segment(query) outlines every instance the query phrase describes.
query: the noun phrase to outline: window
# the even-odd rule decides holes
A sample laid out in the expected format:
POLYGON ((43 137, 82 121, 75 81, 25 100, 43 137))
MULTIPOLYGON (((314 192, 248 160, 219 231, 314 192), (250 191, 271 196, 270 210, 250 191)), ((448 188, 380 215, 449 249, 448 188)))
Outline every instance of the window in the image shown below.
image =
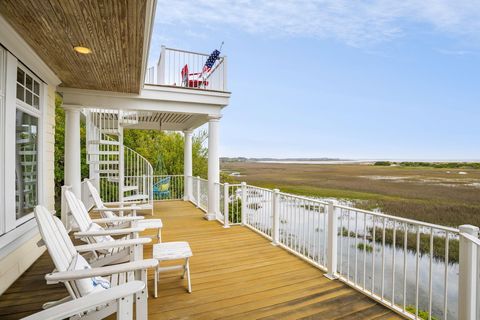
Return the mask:
POLYGON ((32 76, 27 73, 20 67, 17 70, 17 78, 16 95, 17 99, 39 110, 40 102, 40 85, 39 81, 36 81, 32 76))
POLYGON ((39 134, 40 130, 39 126, 40 112, 40 81, 23 66, 18 65, 16 79, 16 99, 15 126, 15 208, 17 224, 22 222, 32 217, 33 210, 39 202, 39 148, 39 134))
POLYGON ((16 111, 16 186, 16 218, 19 219, 31 213, 38 202, 38 152, 38 118, 37 118, 18 109, 16 111))

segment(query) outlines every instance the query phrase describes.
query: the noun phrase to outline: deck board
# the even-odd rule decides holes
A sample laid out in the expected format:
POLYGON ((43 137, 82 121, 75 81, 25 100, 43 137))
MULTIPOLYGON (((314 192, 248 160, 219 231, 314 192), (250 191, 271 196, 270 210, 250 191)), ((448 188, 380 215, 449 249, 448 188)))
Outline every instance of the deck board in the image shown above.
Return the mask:
MULTIPOLYGON (((187 294, 184 280, 180 279, 178 270, 161 274, 158 299, 153 298, 153 274, 149 272, 149 319, 174 319, 178 318, 193 319, 341 319, 400 319, 402 318, 364 295, 337 281, 329 281, 319 270, 282 249, 271 245, 268 240, 246 228, 238 227, 224 228, 216 222, 204 221, 202 212, 186 202, 172 201, 156 203, 155 217, 161 217, 164 223, 162 235, 163 241, 189 241, 194 255, 191 262, 193 294, 187 294)), ((0 297, 0 319, 17 319, 39 310, 44 302, 61 298, 66 295, 66 290, 60 285, 46 285, 43 279, 44 274, 51 271, 53 267, 47 253, 45 254, 0 297)), ((151 257, 151 246, 146 246, 145 257, 151 257)), ((154 236, 156 231, 152 230, 146 234, 154 236)))

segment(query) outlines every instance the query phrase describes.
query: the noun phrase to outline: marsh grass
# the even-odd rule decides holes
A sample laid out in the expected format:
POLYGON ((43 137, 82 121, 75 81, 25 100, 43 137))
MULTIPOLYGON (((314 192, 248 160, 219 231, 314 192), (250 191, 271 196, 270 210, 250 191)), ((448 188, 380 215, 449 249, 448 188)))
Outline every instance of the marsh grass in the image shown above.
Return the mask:
POLYGON ((306 196, 345 199, 355 202, 355 207, 370 209, 378 208, 384 213, 432 223, 456 227, 462 224, 480 225, 480 188, 471 186, 471 183, 480 182, 480 169, 450 169, 440 168, 399 166, 395 167, 351 164, 333 165, 289 164, 235 162, 233 163, 222 163, 223 169, 240 172, 242 176, 235 179, 254 185, 267 188, 278 188, 284 192, 306 196), (371 177, 399 177, 402 179, 375 179, 371 177), (468 173, 460 175, 461 170, 468 173))

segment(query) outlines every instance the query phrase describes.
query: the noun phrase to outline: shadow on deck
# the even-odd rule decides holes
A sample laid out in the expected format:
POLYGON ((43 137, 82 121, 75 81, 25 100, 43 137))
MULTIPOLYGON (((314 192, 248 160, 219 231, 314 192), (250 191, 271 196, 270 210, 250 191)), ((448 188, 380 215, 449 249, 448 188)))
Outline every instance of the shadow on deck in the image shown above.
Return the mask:
MULTIPOLYGON (((162 233, 163 241, 189 241, 193 252, 191 263, 193 294, 187 294, 185 287, 186 283, 181 279, 179 270, 161 274, 158 299, 153 298, 153 273, 149 272, 149 319, 189 318, 200 319, 226 318, 231 319, 296 319, 300 318, 317 319, 400 319, 401 317, 339 281, 330 281, 317 269, 282 249, 272 246, 268 240, 246 228, 236 227, 225 229, 215 221, 209 222, 203 219, 203 213, 189 203, 180 201, 156 202, 155 216, 162 218, 164 225, 162 233)), ((44 302, 59 299, 68 294, 62 285, 46 285, 44 275, 54 269, 47 252, 0 297, 0 319, 17 319, 40 310, 41 306, 44 302)), ((152 248, 150 244, 145 249, 145 258, 151 257, 152 248)))

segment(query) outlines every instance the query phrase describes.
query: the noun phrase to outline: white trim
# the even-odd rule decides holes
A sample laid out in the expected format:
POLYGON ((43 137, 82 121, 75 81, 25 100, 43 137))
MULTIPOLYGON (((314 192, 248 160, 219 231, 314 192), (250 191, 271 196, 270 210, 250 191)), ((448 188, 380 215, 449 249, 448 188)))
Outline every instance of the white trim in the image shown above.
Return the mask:
POLYGON ((8 232, 15 228, 16 222, 15 189, 15 151, 16 146, 15 144, 16 108, 17 104, 16 93, 16 76, 18 63, 16 57, 9 52, 7 54, 6 93, 5 105, 7 111, 5 117, 5 134, 4 138, 5 148, 5 188, 4 192, 5 200, 5 212, 4 216, 5 226, 5 232, 8 232))
POLYGON ((142 90, 145 80, 145 75, 147 67, 148 61, 148 56, 150 47, 155 15, 156 11, 156 7, 157 5, 156 0, 147 0, 146 6, 145 23, 144 34, 142 58, 141 74, 140 81, 140 90, 142 90))
POLYGON ((204 91, 194 90, 189 90, 174 88, 153 86, 153 89, 146 89, 142 90, 141 94, 130 94, 110 92, 59 87, 58 90, 63 93, 63 98, 64 104, 78 107, 80 109, 86 107, 92 107, 110 109, 135 110, 182 113, 201 114, 207 115, 211 114, 220 116, 222 108, 229 104, 229 94, 221 94, 204 91))
POLYGON ((39 56, 13 28, 5 19, 4 17, 0 15, 0 37, 0 43, 4 46, 23 63, 29 68, 39 77, 48 84, 56 87, 62 82, 57 76, 39 56))
POLYGON ((5 97, 5 82, 6 74, 6 65, 7 51, 0 47, 0 235, 5 234, 5 191, 5 151, 4 147, 5 137, 5 116, 6 112, 5 97))
POLYGON ((20 246, 27 240, 34 236, 38 231, 37 224, 35 219, 31 219, 26 222, 22 224, 10 231, 1 236, 0 237, 0 260, 2 259, 13 251, 20 246))

